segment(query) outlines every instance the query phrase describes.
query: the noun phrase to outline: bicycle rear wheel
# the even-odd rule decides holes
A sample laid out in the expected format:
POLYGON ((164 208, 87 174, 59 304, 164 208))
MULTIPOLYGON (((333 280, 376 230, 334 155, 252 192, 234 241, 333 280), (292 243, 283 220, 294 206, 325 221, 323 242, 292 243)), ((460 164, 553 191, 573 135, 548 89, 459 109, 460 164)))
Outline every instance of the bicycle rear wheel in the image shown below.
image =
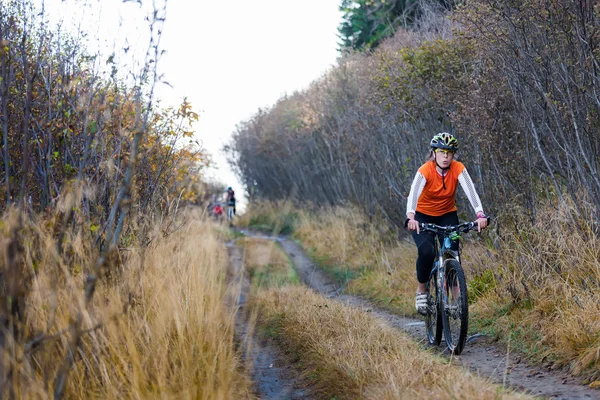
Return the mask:
POLYGON ((444 335, 448 349, 456 355, 460 354, 464 347, 467 335, 468 327, 468 296, 465 276, 462 267, 458 261, 453 259, 449 259, 445 261, 445 275, 444 292, 442 300, 442 317, 444 329, 444 335))
POLYGON ((427 298, 427 313, 425 319, 426 330, 429 344, 438 346, 441 342, 442 334, 442 317, 440 311, 440 306, 436 275, 434 272, 431 276, 429 281, 426 286, 427 298))

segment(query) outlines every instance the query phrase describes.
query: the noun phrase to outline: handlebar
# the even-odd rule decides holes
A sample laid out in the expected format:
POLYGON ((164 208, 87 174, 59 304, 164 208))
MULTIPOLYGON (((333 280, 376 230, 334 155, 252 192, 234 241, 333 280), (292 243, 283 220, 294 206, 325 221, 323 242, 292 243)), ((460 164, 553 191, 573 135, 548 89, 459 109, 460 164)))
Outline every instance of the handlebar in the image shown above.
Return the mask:
MULTIPOLYGON (((449 226, 442 226, 431 223, 419 223, 419 226, 422 231, 430 231, 428 232, 447 234, 453 232, 466 233, 477 228, 478 224, 476 220, 470 222, 449 226)), ((489 226, 491 220, 490 217, 487 217, 487 222, 489 226)))

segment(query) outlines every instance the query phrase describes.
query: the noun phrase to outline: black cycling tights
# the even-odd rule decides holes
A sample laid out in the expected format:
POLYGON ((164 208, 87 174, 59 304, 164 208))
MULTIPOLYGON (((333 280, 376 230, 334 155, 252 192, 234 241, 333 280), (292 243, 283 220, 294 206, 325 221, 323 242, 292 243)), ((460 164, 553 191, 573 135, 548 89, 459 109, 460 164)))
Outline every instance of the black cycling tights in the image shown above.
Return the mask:
MULTIPOLYGON (((434 235, 430 232, 421 232, 417 235, 416 231, 410 231, 418 249, 418 257, 416 262, 417 278, 420 283, 425 283, 428 281, 435 257, 434 235)), ((458 216, 456 211, 435 217, 416 212, 415 215, 415 220, 424 223, 433 223, 442 226, 453 225, 457 225, 459 221, 458 216)), ((452 250, 458 251, 458 241, 452 241, 452 250)), ((442 244, 440 239, 440 248, 442 244)))

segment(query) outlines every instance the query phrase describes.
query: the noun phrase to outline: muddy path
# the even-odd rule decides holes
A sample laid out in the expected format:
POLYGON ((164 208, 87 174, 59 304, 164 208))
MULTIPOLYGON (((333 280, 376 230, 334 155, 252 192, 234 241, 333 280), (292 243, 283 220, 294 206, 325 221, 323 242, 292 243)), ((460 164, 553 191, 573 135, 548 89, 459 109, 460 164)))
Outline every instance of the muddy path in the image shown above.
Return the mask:
MULTIPOLYGON (((466 347, 461 355, 452 357, 453 362, 497 383, 541 397, 555 399, 600 399, 600 390, 591 389, 583 384, 582 380, 571 376, 563 371, 550 370, 544 367, 529 365, 517 354, 512 353, 510 349, 497 343, 493 343, 484 335, 476 334, 468 337, 466 347)), ((277 241, 293 261, 300 277, 305 284, 329 298, 335 298, 353 306, 362 308, 376 315, 382 322, 407 332, 416 340, 427 346, 424 321, 421 319, 393 314, 374 305, 364 298, 340 293, 341 289, 321 270, 317 268, 299 245, 292 241, 282 237, 266 236, 250 232, 245 233, 277 241)), ((444 349, 443 344, 439 348, 441 353, 450 356, 444 349)))
POLYGON ((254 382, 256 394, 260 399, 289 399, 293 400, 309 398, 306 390, 301 387, 299 374, 284 357, 272 339, 262 337, 254 331, 254 324, 252 320, 252 313, 246 305, 250 289, 250 281, 243 267, 243 250, 232 243, 227 243, 230 264, 228 273, 229 285, 228 303, 237 308, 235 324, 235 336, 246 368, 254 382))

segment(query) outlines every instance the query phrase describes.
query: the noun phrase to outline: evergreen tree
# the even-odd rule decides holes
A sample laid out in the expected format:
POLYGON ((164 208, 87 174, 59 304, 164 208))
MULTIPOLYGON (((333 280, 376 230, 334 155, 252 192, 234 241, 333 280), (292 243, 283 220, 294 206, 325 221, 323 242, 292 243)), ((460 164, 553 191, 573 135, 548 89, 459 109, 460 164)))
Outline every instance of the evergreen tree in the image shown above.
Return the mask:
MULTIPOLYGON (((339 9, 344 13, 342 22, 338 28, 339 36, 341 40, 340 49, 354 49, 354 50, 375 48, 383 39, 392 35, 397 27, 410 25, 418 16, 421 4, 426 0, 343 0, 339 9)), ((448 9, 454 4, 454 0, 427 0, 448 9)))

